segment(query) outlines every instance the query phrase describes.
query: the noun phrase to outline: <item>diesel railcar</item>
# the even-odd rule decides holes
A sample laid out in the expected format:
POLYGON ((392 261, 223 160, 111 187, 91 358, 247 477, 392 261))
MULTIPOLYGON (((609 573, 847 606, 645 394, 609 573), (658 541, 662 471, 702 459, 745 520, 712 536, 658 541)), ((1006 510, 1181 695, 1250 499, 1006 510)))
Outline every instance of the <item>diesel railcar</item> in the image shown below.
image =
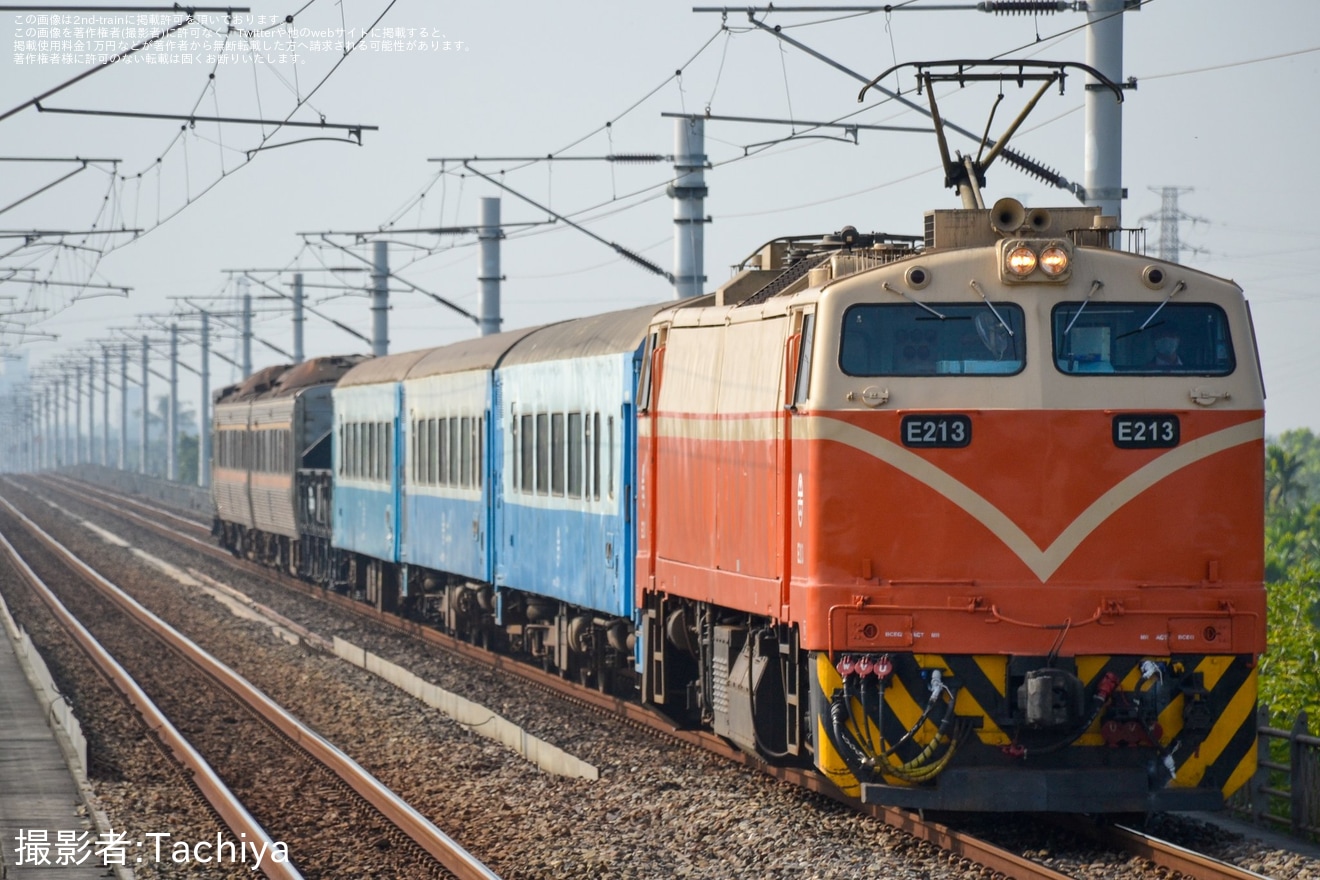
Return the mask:
POLYGON ((935 809, 1123 812, 1218 807, 1255 769, 1256 660, 1265 647, 1262 535, 1263 392, 1247 306, 1235 283, 1117 248, 1121 234, 1090 208, 1027 211, 1007 199, 994 208, 930 212, 922 246, 849 230, 826 241, 773 241, 709 301, 661 312, 651 326, 638 408, 638 603, 644 699, 705 723, 752 751, 783 760, 809 760, 845 791, 871 803, 935 809))

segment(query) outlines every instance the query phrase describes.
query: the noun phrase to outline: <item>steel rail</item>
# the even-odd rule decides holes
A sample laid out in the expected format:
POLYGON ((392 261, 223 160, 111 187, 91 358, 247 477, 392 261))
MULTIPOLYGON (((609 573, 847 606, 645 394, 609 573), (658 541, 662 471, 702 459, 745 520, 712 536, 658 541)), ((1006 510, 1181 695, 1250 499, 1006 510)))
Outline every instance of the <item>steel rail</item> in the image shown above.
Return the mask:
POLYGON ((89 566, 4 499, 0 497, 0 503, 22 522, 32 535, 61 557, 85 579, 102 591, 133 618, 240 698, 277 730, 329 769, 439 863, 461 880, 501 880, 497 875, 349 756, 310 728, 241 676, 215 658, 89 566))
MULTIPOLYGON (((149 730, 173 755, 188 775, 188 781, 195 787, 232 833, 261 843, 264 851, 272 851, 274 841, 206 761, 122 666, 68 610, 27 563, 4 535, 0 533, 0 543, 13 566, 97 668, 125 697, 141 716, 149 730)), ((302 875, 290 862, 262 864, 262 872, 272 880, 301 880, 302 875)), ((6 508, 17 513, 7 501, 0 499, 6 508)))
POLYGON ((1081 817, 1065 817, 1052 817, 1053 824, 1068 828, 1106 845, 1153 862, 1157 866, 1197 880, 1270 880, 1265 875, 1206 856, 1133 828, 1119 824, 1106 824, 1081 817))
MULTIPOLYGON (((298 591, 309 596, 478 663, 511 674, 580 705, 622 717, 627 722, 713 754, 840 803, 942 849, 1018 880, 1071 880, 1067 875, 965 833, 898 808, 863 804, 845 795, 820 775, 802 768, 773 766, 734 747, 713 733, 677 727, 673 720, 648 707, 575 684, 559 676, 484 649, 418 623, 379 610, 348 597, 302 581, 262 565, 236 557, 212 542, 199 540, 127 510, 81 496, 82 501, 126 517, 161 536, 186 540, 189 544, 252 575, 298 591)), ((115 495, 121 505, 128 497, 115 495)))

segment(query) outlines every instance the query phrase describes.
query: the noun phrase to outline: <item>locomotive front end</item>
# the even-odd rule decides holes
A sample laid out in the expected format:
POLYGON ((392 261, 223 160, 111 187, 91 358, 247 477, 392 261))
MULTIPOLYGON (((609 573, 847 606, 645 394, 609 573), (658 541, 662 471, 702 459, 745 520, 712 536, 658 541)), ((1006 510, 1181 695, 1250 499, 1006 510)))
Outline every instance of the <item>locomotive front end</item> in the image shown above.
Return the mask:
POLYGON ((1118 248, 1121 231, 1103 227, 1093 208, 1027 212, 1007 202, 990 211, 936 211, 927 217, 926 247, 908 258, 824 280, 804 327, 791 428, 794 502, 788 517, 789 609, 808 657, 810 734, 816 766, 846 791, 872 803, 936 809, 1116 812, 1216 808, 1255 771, 1256 660, 1265 647, 1262 534, 1263 393, 1246 305, 1236 284, 1118 248))

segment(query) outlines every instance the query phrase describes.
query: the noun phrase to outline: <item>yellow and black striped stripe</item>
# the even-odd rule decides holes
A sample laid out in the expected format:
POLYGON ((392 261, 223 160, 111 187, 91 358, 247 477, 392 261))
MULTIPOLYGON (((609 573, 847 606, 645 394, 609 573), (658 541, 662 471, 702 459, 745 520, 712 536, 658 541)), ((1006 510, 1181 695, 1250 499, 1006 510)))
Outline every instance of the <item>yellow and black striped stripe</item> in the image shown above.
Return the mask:
MULTIPOLYGON (((1157 661, 1185 687, 1176 691, 1159 715, 1161 764, 1166 756, 1174 763, 1173 777, 1165 783, 1172 788, 1212 788, 1229 795, 1249 779, 1256 767, 1256 667, 1252 656, 1210 655, 1177 655, 1165 658, 1124 655, 1091 655, 1074 658, 1078 674, 1089 694, 1108 673, 1117 676, 1124 692, 1150 691, 1156 682, 1142 684, 1141 663, 1148 658, 1157 661)), ((852 723, 879 750, 886 744, 898 743, 920 720, 930 695, 930 670, 940 669, 946 684, 956 692, 956 714, 975 723, 977 737, 954 758, 955 767, 1004 766, 1001 748, 1013 740, 999 723, 1010 715, 1017 696, 1007 692, 1009 657, 1000 655, 892 654, 893 673, 886 683, 879 726, 864 718, 860 702, 853 700, 852 723)), ((859 783, 831 742, 827 701, 844 684, 833 665, 822 653, 813 662, 813 706, 817 707, 817 765, 846 790, 859 790, 859 783)), ((1138 753, 1124 755, 1112 750, 1086 758, 1079 751, 1109 750, 1101 731, 1104 715, 1066 750, 1051 756, 1048 767, 1089 766, 1108 760, 1137 761, 1138 753)), ((893 750, 892 762, 907 762, 920 753, 936 735, 937 711, 906 741, 893 750)), ((1024 774, 1041 771, 1045 765, 1027 760, 1017 767, 1024 774)), ((1139 760, 1148 761, 1155 753, 1144 749, 1139 760)), ((891 784, 902 785, 903 781, 886 777, 891 784)))

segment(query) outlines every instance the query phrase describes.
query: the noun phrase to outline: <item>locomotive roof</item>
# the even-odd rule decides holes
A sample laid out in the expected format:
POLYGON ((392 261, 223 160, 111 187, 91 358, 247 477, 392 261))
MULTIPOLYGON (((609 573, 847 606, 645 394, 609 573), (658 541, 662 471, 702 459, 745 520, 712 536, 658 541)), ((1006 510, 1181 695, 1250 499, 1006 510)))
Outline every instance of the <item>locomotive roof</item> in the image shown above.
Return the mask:
POLYGON ((571 357, 581 357, 628 352, 636 349, 644 339, 651 320, 658 312, 674 304, 665 302, 563 322, 543 327, 514 346, 503 363, 509 365, 542 362, 571 357))

